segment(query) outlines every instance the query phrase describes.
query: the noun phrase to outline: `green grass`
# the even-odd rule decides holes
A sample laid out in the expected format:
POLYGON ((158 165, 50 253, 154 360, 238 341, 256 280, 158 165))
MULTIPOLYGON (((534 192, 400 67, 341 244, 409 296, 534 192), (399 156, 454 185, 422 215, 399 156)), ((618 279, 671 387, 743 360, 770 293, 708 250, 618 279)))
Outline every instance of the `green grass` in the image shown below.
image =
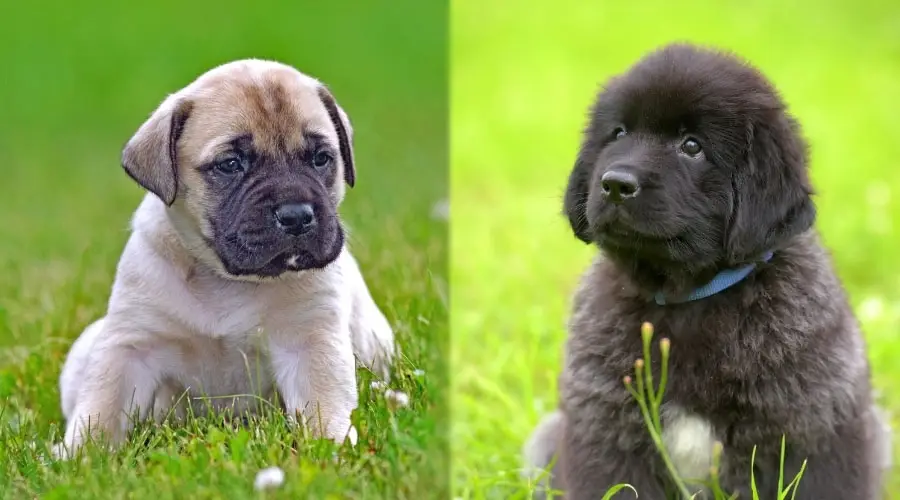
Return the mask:
POLYGON ((261 498, 251 487, 257 470, 274 464, 287 473, 286 485, 265 498, 421 498, 449 495, 445 363, 448 334, 446 222, 430 217, 433 204, 447 196, 446 4, 406 0, 379 7, 359 2, 247 2, 128 3, 91 0, 84 2, 28 2, 6 5, 0 47, 4 68, 0 86, 0 149, 4 153, 0 189, 0 499, 43 498, 261 498), (394 327, 405 357, 399 361, 392 386, 410 394, 410 408, 390 410, 381 395, 369 391, 367 374, 361 373, 361 408, 354 417, 362 441, 356 450, 305 439, 275 412, 247 425, 233 425, 222 417, 189 420, 185 425, 142 426, 122 450, 108 455, 90 448, 86 462, 48 462, 45 447, 59 437, 61 418, 57 380, 67 347, 89 322, 104 314, 117 261, 126 239, 128 219, 143 193, 118 166, 121 146, 164 97, 215 64, 242 57, 274 58, 291 64, 327 82, 355 125, 358 178, 341 211, 352 230, 350 243, 376 300, 394 327))
MULTIPOLYGON (((570 294, 594 251, 574 239, 561 213, 562 195, 585 121, 586 111, 601 81, 625 68, 651 48, 675 40, 691 40, 734 49, 752 60, 773 79, 804 126, 812 148, 812 176, 818 190, 819 226, 863 326, 868 342, 874 382, 897 425, 900 408, 900 335, 900 274, 897 263, 900 235, 892 215, 900 212, 900 121, 894 104, 900 94, 900 6, 874 0, 850 2, 702 1, 586 2, 563 0, 553 2, 455 2, 451 17, 451 187, 454 209, 451 231, 452 403, 453 482, 455 494, 462 498, 523 498, 529 487, 519 479, 520 447, 542 415, 554 408, 570 294)), ((900 470, 889 476, 889 491, 900 491, 900 470)))

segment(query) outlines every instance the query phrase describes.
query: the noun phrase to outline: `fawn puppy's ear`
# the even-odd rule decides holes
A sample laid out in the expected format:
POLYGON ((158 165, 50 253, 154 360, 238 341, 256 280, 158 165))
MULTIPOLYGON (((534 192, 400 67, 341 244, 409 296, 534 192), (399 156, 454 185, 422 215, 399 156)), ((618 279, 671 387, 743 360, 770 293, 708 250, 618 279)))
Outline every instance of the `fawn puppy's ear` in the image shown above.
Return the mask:
POLYGON ((326 87, 322 86, 318 91, 319 96, 323 103, 336 130, 339 141, 339 147, 343 168, 343 176, 346 184, 352 188, 355 184, 355 165, 354 154, 352 145, 353 131, 348 115, 344 111, 337 103, 332 95, 326 87))
POLYGON ((175 200, 178 188, 177 155, 177 142, 183 130, 192 108, 190 101, 174 97, 170 97, 164 101, 140 127, 125 145, 121 157, 122 167, 140 186, 153 193, 170 207, 175 200))

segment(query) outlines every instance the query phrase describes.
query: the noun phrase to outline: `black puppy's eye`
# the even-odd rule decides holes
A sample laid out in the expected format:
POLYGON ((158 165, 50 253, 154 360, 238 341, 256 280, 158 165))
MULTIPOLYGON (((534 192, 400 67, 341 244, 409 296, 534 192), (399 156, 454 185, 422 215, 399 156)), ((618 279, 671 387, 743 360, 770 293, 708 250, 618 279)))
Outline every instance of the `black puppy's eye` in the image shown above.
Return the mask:
POLYGON ((329 165, 333 160, 332 156, 328 151, 321 150, 316 152, 313 158, 313 165, 317 168, 323 168, 329 165))
POLYGON ((697 156, 702 150, 701 146, 698 141, 692 138, 687 138, 683 143, 681 147, 682 151, 686 154, 690 156, 697 156))
POLYGON ((612 135, 614 139, 620 139, 626 135, 627 133, 625 129, 621 127, 618 127, 614 130, 612 135))
POLYGON ((244 168, 244 162, 238 157, 230 157, 221 161, 216 164, 215 168, 219 171, 226 174, 233 174, 243 170, 244 168))

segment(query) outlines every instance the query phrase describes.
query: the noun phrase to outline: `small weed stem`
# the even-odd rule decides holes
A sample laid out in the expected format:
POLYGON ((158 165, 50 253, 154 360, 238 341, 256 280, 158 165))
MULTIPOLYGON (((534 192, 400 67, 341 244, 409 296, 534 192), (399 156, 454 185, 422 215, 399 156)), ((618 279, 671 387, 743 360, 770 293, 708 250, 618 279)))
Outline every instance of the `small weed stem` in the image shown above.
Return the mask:
POLYGON ((665 339, 666 348, 661 350, 663 371, 661 375, 661 384, 659 390, 654 389, 652 375, 650 346, 653 334, 653 326, 649 323, 643 323, 641 330, 644 358, 635 361, 635 385, 630 384, 630 378, 626 377, 625 381, 626 387, 637 402, 652 439, 681 496, 685 499, 691 499, 692 495, 684 482, 681 478, 668 454, 662 439, 662 430, 660 414, 660 408, 662 401, 665 377, 664 373, 668 365, 669 341, 665 339))

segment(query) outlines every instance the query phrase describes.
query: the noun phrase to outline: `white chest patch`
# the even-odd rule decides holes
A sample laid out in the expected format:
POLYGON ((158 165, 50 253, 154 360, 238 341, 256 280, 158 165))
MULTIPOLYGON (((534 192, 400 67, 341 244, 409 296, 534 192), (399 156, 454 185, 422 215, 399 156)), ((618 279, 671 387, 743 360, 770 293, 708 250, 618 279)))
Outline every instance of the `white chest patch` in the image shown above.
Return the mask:
POLYGON ((711 423, 702 417, 687 412, 677 407, 664 408, 662 415, 663 442, 680 476, 687 481, 696 480, 703 480, 708 477, 712 463, 713 446, 716 440, 711 423))

